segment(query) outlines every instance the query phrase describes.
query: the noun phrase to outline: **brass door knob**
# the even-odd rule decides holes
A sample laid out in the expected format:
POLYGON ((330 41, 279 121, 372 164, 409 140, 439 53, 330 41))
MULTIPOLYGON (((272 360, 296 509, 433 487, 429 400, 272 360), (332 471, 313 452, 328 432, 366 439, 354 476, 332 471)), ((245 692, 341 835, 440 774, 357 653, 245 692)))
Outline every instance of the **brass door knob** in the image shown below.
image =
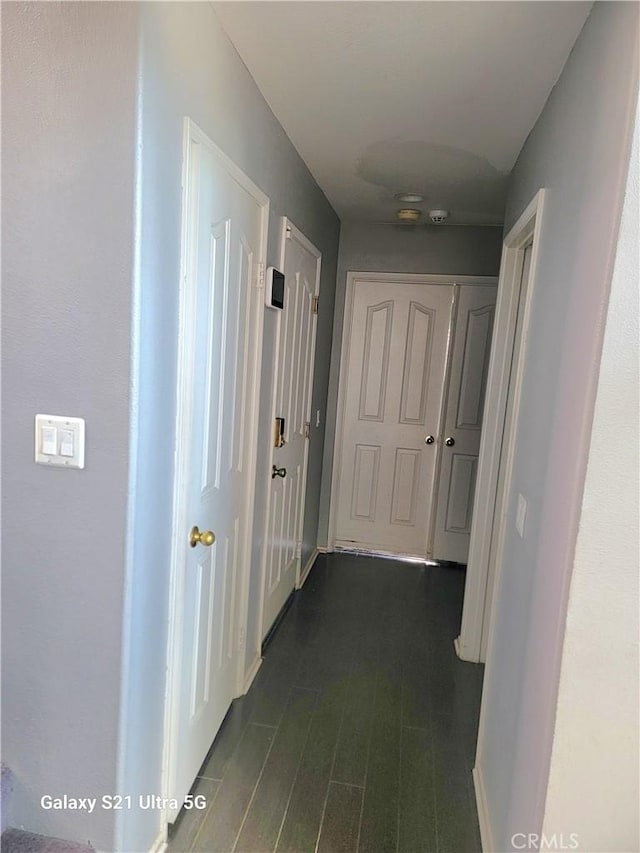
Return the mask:
POLYGON ((273 465, 272 470, 272 479, 279 477, 284 478, 287 474, 286 467, 279 468, 275 465, 273 465))
POLYGON ((199 543, 206 547, 210 547, 215 541, 215 535, 212 531, 208 530, 200 532, 198 526, 193 526, 190 532, 189 539, 189 544, 193 549, 199 543))
POLYGON ((425 444, 429 445, 433 444, 435 440, 433 435, 429 435, 425 437, 425 444))
POLYGON ((445 441, 445 445, 449 447, 454 446, 455 444, 455 439, 452 437, 447 437, 445 441))

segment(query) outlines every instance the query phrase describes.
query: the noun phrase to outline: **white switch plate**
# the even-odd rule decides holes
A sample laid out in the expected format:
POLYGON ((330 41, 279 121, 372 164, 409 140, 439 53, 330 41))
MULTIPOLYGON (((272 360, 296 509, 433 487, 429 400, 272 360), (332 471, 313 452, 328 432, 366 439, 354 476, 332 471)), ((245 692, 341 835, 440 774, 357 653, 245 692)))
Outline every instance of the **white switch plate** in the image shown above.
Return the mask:
POLYGON ((37 414, 35 418, 35 462, 44 466, 83 469, 85 452, 85 422, 82 418, 37 414))
POLYGON ((516 524, 515 522, 516 530, 522 539, 524 536, 524 532, 527 509, 527 500, 519 493, 516 515, 516 524))

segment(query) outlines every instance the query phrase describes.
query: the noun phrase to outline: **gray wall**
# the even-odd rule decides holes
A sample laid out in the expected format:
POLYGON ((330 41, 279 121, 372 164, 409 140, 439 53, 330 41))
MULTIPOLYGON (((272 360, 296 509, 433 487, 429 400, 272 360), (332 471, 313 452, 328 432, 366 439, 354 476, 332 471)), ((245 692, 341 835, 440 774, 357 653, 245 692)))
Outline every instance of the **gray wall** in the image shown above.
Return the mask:
MULTIPOLYGON (((338 218, 299 157, 220 28, 209 3, 109 4, 3 4, 3 407, 3 758, 17 776, 14 823, 45 834, 94 843, 99 849, 148 850, 159 830, 159 811, 44 812, 38 805, 42 793, 68 793, 80 796, 161 791, 175 392, 183 116, 190 115, 272 199, 268 262, 276 262, 278 216, 285 213, 324 253, 313 406, 322 412, 322 428, 312 431, 303 560, 315 547, 339 227, 338 218), (88 422, 85 471, 46 470, 33 463, 33 418, 36 411, 84 416, 88 422)), ((273 312, 266 312, 263 403, 270 398, 275 324, 273 312)), ((251 618, 257 611, 261 526, 258 522, 251 581, 251 618)), ((268 474, 263 453, 258 474, 257 519, 264 510, 268 474)), ((260 638, 248 636, 247 648, 254 651, 260 638)))
POLYGON ((128 462, 131 284, 132 266, 136 41, 135 8, 126 4, 2 4, 3 351, 2 652, 2 756, 18 779, 12 823, 55 836, 89 840, 106 850, 113 845, 113 816, 108 812, 42 811, 38 801, 43 793, 97 796, 115 790, 120 682, 128 462), (38 412, 86 417, 86 469, 52 470, 34 465, 34 415, 38 412))
POLYGON ((637 454, 640 441, 640 365, 638 360, 640 255, 637 247, 640 230, 640 111, 636 110, 635 133, 608 310, 585 486, 568 607, 553 748, 543 830, 548 837, 569 827, 579 836, 581 851, 631 851, 640 849, 640 826, 638 821, 640 748, 640 667, 638 639, 640 632, 638 555, 640 551, 640 473, 637 454), (615 424, 615 442, 610 438, 615 424))
MULTIPOLYGON (((321 300, 313 407, 322 413, 322 428, 312 430, 304 536, 303 559, 315 548, 339 224, 335 214, 268 107, 219 24, 209 3, 148 3, 141 7, 142 57, 141 75, 140 202, 140 261, 136 284, 135 348, 137 363, 134 385, 137 444, 131 520, 136 536, 128 573, 126 651, 129 666, 124 683, 119 787, 132 793, 160 790, 171 506, 181 203, 181 173, 183 118, 188 114, 271 199, 268 263, 277 264, 278 216, 287 215, 322 252, 321 300), (157 427, 160 422, 167 426, 161 436, 157 427)), ((261 444, 258 459, 255 536, 251 579, 249 624, 255 623, 260 593, 260 561, 266 493, 269 482, 267 455, 276 314, 267 310, 261 400, 261 444)), ((158 832, 160 813, 151 811, 120 812, 118 847, 126 851, 148 849, 158 832)), ((261 637, 247 636, 247 663, 251 663, 261 637)))
MULTIPOLYGON (((548 187, 536 274, 505 543, 505 566, 494 609, 494 641, 489 652, 483 698, 485 733, 478 753, 495 849, 510 850, 512 832, 540 832, 549 770, 567 602, 589 445, 604 323, 630 146, 633 109, 637 95, 638 41, 638 4, 596 3, 556 85, 519 158, 512 176, 506 221, 509 228, 539 188, 548 187), (514 503, 519 492, 529 501, 525 537, 520 539, 514 530, 514 503)), ((610 440, 616 441, 615 424, 611 424, 610 440)))
POLYGON ((347 271, 368 271, 425 274, 498 276, 502 243, 502 234, 500 228, 452 226, 417 228, 346 222, 342 224, 340 240, 327 412, 327 425, 323 464, 318 541, 321 546, 327 545, 334 443, 346 283, 347 271))

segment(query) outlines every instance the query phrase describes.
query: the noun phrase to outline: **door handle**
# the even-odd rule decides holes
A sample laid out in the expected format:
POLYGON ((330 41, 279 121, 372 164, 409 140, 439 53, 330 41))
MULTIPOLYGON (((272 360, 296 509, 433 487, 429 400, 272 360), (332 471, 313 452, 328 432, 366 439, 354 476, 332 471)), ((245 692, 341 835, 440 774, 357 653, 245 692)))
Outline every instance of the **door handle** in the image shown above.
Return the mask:
POLYGON ((433 444, 435 440, 433 435, 429 435, 425 437, 425 444, 429 445, 433 444))
POLYGON ((208 530, 200 532, 197 525, 191 528, 189 539, 189 544, 193 549, 199 543, 206 547, 210 547, 215 541, 215 535, 212 531, 208 530))
POLYGON ((451 447, 455 445, 455 439, 451 436, 446 438, 445 443, 446 446, 451 447))
POLYGON ((286 467, 279 468, 273 464, 271 477, 274 479, 277 477, 285 478, 287 474, 286 467))

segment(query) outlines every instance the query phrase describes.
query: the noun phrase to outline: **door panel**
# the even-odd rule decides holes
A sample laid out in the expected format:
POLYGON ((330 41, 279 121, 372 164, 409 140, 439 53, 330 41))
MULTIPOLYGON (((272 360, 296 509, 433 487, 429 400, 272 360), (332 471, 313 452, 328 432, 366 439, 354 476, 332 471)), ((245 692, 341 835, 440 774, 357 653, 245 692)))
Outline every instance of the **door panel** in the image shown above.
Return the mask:
POLYGON ((354 473, 353 477, 351 511, 352 518, 371 521, 375 521, 376 500, 378 488, 378 477, 380 461, 381 447, 368 445, 356 444, 355 451, 355 462, 353 468, 354 473))
POLYGON ((416 522, 416 503, 421 464, 422 451, 397 448, 396 453, 393 482, 393 491, 390 518, 392 524, 403 524, 414 526, 416 522))
POLYGON ((436 514, 433 556, 437 559, 466 563, 468 554, 483 410, 497 290, 494 286, 463 286, 459 287, 456 311, 456 321, 445 417, 444 439, 451 438, 455 443, 449 447, 443 441, 436 514))
POLYGON ((386 386, 389 369, 389 357, 393 311, 393 302, 388 302, 367 307, 365 339, 362 367, 362 378, 360 388, 359 420, 383 421, 386 393, 386 386))
POLYGON ((402 391, 400 413, 400 423, 424 425, 429 382, 429 365, 433 340, 433 327, 435 319, 435 311, 412 301, 409 306, 409 317, 404 368, 402 379, 402 391))
POLYGON ((470 534, 477 464, 477 456, 475 456, 455 452, 451 453, 451 466, 450 487, 448 491, 445 524, 445 529, 455 533, 470 534))
POLYGON ((251 458, 249 418, 254 417, 253 402, 257 385, 255 350, 258 318, 257 263, 261 256, 263 208, 231 174, 204 138, 189 138, 186 180, 184 286, 187 295, 182 400, 186 449, 180 489, 184 503, 184 529, 179 530, 179 572, 184 572, 179 618, 178 696, 174 706, 173 760, 170 783, 172 796, 182 803, 236 693, 240 649, 237 635, 239 583, 249 557, 250 496, 254 483, 249 483, 246 460, 251 458), (189 546, 189 531, 192 526, 215 532, 215 543, 189 546))
POLYGON ((308 443, 305 426, 310 421, 314 363, 316 319, 313 306, 319 283, 320 255, 292 225, 286 225, 283 233, 285 286, 284 307, 279 313, 279 337, 277 349, 274 417, 284 417, 286 444, 276 449, 271 441, 271 464, 286 471, 285 478, 277 477, 271 479, 265 553, 262 635, 263 639, 294 587, 300 567, 308 443))
POLYGON ((353 548, 426 557, 436 458, 436 445, 424 444, 427 434, 437 435, 441 412, 453 289, 450 285, 427 285, 359 279, 354 282, 353 305, 345 386, 342 391, 344 402, 342 445, 339 449, 336 525, 336 545, 353 548))

